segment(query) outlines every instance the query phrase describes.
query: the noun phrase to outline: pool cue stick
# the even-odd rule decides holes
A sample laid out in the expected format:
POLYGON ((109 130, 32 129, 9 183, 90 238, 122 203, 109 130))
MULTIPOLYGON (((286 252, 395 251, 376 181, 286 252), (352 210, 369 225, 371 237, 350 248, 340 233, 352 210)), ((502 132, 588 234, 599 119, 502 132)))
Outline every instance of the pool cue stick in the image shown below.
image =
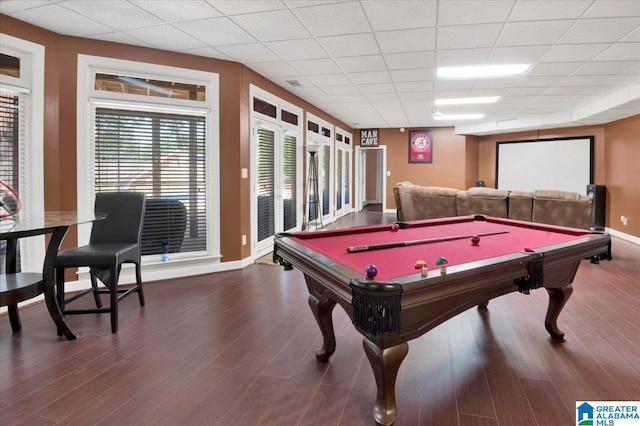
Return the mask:
POLYGON ((478 237, 502 234, 508 233, 511 231, 500 231, 498 232, 476 234, 471 234, 454 236, 430 238, 425 239, 411 240, 396 242, 383 243, 348 247, 346 252, 351 253, 376 250, 416 245, 447 241, 470 238, 477 235, 478 237))

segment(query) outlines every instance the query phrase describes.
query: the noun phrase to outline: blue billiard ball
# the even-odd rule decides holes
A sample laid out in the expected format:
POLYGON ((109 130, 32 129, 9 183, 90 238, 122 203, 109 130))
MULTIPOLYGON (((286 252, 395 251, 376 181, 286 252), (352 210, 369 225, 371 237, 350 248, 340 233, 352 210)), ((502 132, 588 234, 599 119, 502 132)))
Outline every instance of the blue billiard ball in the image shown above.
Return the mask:
POLYGON ((369 264, 365 269, 365 271, 368 279, 373 279, 377 275, 378 271, 376 266, 372 264, 369 264))

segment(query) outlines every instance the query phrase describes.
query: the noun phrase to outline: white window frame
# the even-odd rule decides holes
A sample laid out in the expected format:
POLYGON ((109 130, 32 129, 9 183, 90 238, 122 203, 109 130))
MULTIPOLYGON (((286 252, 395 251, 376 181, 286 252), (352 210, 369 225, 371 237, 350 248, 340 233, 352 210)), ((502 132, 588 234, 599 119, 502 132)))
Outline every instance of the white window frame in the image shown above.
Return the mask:
MULTIPOLYGON (((181 113, 202 113, 205 109, 206 125, 206 149, 207 215, 209 220, 207 224, 207 251, 173 256, 170 263, 163 263, 154 256, 143 258, 143 275, 148 279, 162 279, 185 276, 217 271, 215 264, 220 262, 220 185, 219 110, 219 75, 214 73, 147 63, 78 54, 77 105, 77 202, 79 212, 88 212, 93 209, 94 199, 95 161, 93 157, 95 140, 93 107, 98 106, 134 108, 181 113), (95 77, 97 73, 113 74, 202 85, 206 86, 206 101, 181 100, 102 91, 94 89, 95 77)), ((86 244, 89 240, 91 225, 78 226, 78 245, 86 244)), ((134 280, 133 268, 123 268, 122 282, 130 282, 134 280)), ((84 282, 86 275, 81 275, 84 282)))
MULTIPOLYGON (((304 113, 303 109, 280 98, 257 86, 250 84, 249 88, 251 119, 251 126, 250 163, 252 171, 257 171, 257 128, 262 126, 274 131, 276 135, 276 142, 281 141, 284 134, 288 134, 297 137, 296 158, 302 160, 303 144, 303 133, 304 113), (254 98, 258 98, 276 106, 276 119, 254 111, 254 98), (281 113, 283 109, 297 115, 299 119, 297 126, 281 120, 281 113)), ((273 249, 273 239, 266 239, 258 243, 257 239, 258 231, 256 197, 257 173, 253 172, 250 177, 251 199, 250 215, 251 225, 251 246, 252 258, 260 257, 273 249)), ((296 188, 297 212, 296 222, 298 225, 295 230, 301 230, 303 218, 303 190, 304 186, 302 168, 297 166, 296 175, 296 181, 300 183, 296 188)), ((282 179, 282 170, 275 170, 274 179, 277 185, 282 179)), ((276 231, 282 224, 281 217, 276 217, 276 231)), ((276 147, 275 156, 281 155, 281 147, 276 147)))
MULTIPOLYGON (((20 188, 14 188, 20 196, 23 205, 22 214, 33 216, 40 216, 44 213, 44 77, 45 47, 41 45, 5 34, 0 33, 0 52, 9 55, 20 58, 20 78, 3 75, 0 76, 0 90, 16 94, 28 94, 26 138, 26 143, 21 143, 20 148, 26 161, 24 165, 29 170, 21 170, 21 179, 20 188)), ((43 265, 46 249, 44 236, 19 239, 21 258, 21 271, 26 272, 42 272, 43 265)))

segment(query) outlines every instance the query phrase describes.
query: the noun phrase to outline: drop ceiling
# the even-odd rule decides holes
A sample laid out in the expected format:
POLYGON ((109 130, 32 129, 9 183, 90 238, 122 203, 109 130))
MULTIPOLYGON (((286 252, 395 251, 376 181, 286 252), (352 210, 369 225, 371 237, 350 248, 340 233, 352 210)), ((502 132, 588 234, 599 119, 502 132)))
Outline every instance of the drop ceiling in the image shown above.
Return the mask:
POLYGON ((511 131, 608 123, 640 113, 640 1, 588 0, 395 1, 373 0, 349 1, 261 0, 250 1, 158 0, 1 0, 0 13, 61 34, 117 42, 239 62, 352 127, 367 128, 454 126, 457 133, 482 135, 511 131), (435 79, 436 67, 510 63, 532 63, 530 71, 520 78, 440 81, 435 79), (502 96, 497 104, 440 107, 442 113, 485 113, 485 118, 473 121, 432 121, 434 99, 473 96, 502 96))

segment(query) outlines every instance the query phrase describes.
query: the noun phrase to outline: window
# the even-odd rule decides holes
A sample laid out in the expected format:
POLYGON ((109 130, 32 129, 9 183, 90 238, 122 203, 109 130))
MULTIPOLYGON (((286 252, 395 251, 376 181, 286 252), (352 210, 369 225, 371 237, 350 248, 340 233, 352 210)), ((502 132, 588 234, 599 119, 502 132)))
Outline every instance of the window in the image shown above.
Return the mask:
POLYGON ((143 191, 151 199, 173 200, 184 204, 185 220, 177 219, 175 223, 161 215, 174 215, 168 204, 165 211, 154 210, 156 217, 146 216, 150 220, 158 221, 162 226, 145 223, 142 245, 144 255, 160 254, 163 240, 168 242, 172 251, 181 253, 206 251, 206 231, 205 132, 205 117, 196 115, 180 115, 167 113, 100 108, 95 109, 95 192, 143 191), (177 235, 172 223, 182 231, 177 235), (153 248, 151 241, 157 242, 153 248))
MULTIPOLYGON (((1 214, 9 214, 7 210, 14 212, 19 206, 13 192, 18 196, 22 207, 21 213, 37 216, 44 212, 43 144, 44 78, 44 47, 40 45, 0 33, 0 180, 5 184, 0 186, 0 198, 8 209, 0 208, 1 214)), ((20 239, 18 247, 18 271, 41 271, 45 250, 45 239, 41 236, 20 239)), ((0 242, 0 253, 4 259, 5 242, 0 242)), ((0 271, 4 271, 5 265, 3 260, 0 265, 0 271)))
MULTIPOLYGON (((84 130, 78 132, 78 157, 87 159, 78 163, 78 208, 93 206, 93 193, 109 191, 137 191, 146 193, 148 206, 143 229, 142 246, 143 264, 160 264, 162 243, 168 241, 171 262, 178 261, 204 264, 207 259, 219 260, 219 179, 212 177, 218 174, 217 74, 148 64, 79 55, 79 62, 79 93, 83 92, 89 105, 89 109, 78 107, 79 129, 84 122, 84 130), (83 131, 87 136, 90 144, 83 143, 83 131)), ((79 239, 88 239, 89 230, 79 233, 79 239)))

